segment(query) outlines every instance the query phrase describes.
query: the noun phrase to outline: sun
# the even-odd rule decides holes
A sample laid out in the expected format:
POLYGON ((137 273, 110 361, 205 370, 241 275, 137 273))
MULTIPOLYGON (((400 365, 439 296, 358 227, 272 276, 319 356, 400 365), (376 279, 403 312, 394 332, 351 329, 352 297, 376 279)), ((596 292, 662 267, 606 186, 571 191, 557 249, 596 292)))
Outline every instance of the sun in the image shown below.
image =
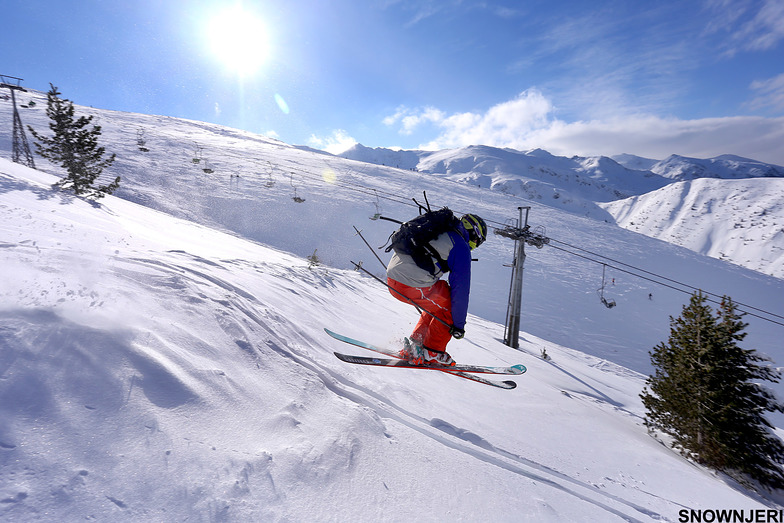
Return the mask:
POLYGON ((253 13, 246 10, 239 6, 235 6, 217 14, 210 19, 207 28, 207 35, 211 51, 215 58, 229 70, 243 76, 250 76, 257 72, 268 58, 269 46, 267 39, 267 34, 263 21, 253 13))

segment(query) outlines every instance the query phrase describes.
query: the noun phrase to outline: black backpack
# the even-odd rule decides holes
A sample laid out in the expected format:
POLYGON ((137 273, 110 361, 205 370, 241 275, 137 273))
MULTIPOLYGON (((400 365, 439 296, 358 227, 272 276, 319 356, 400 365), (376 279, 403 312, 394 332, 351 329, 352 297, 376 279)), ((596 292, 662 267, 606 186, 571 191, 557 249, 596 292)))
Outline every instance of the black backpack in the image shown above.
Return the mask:
POLYGON ((429 243, 435 239, 441 234, 455 228, 459 220, 449 208, 445 207, 436 211, 427 210, 423 214, 407 222, 403 223, 399 229, 390 236, 390 245, 386 248, 385 252, 392 250, 399 254, 405 254, 412 257, 417 266, 434 275, 439 268, 442 272, 450 271, 447 263, 429 243), (435 265, 434 260, 439 266, 435 265))

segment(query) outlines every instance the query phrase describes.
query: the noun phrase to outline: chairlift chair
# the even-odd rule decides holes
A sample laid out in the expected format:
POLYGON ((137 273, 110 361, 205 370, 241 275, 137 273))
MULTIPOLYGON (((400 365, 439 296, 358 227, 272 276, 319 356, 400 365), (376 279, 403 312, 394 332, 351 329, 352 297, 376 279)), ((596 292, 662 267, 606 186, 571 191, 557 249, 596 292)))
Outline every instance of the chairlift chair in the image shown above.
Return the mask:
POLYGON ((268 168, 267 173, 268 179, 264 184, 265 188, 270 188, 274 186, 275 185, 275 181, 273 178, 272 173, 273 169, 272 165, 268 160, 268 168))
POLYGON ((603 264, 602 282, 601 286, 597 291, 599 294, 600 300, 603 305, 609 309, 615 307, 617 304, 615 300, 607 300, 604 296, 605 280, 606 264, 603 264))
POLYGON ((149 150, 146 146, 146 141, 144 138, 144 132, 145 132, 143 128, 139 128, 137 131, 137 143, 138 149, 142 152, 149 152, 149 150))
POLYGON ((376 211, 370 218, 372 220, 378 220, 381 216, 380 206, 380 202, 378 194, 376 189, 373 189, 376 197, 376 201, 374 203, 376 211))
POLYGON ((293 172, 291 172, 290 175, 290 184, 294 190, 294 196, 291 198, 297 203, 301 203, 305 202, 305 199, 298 196, 297 193, 297 189, 295 185, 293 183, 293 172))

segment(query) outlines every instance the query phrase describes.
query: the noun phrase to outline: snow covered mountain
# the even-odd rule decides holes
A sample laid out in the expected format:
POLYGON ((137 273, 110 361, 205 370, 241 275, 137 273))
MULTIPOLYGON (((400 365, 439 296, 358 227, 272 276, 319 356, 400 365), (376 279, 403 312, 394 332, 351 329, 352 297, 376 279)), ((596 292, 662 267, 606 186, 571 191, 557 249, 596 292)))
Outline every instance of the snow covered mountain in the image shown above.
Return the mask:
MULTIPOLYGON (((701 159, 685 157, 677 155, 672 155, 663 161, 656 161, 647 169, 652 172, 675 181, 687 181, 699 178, 741 179, 743 178, 784 177, 784 167, 769 164, 733 155, 723 155, 708 159, 701 159)), ((646 160, 639 158, 635 161, 629 161, 629 155, 626 155, 621 163, 628 166, 646 164, 646 160)))
POLYGON ((626 154, 613 157, 558 157, 541 150, 523 152, 480 146, 434 152, 373 149, 357 145, 340 156, 377 164, 392 165, 444 176, 450 179, 504 192, 572 212, 614 222, 623 227, 758 271, 783 278, 781 255, 784 244, 784 193, 781 189, 784 167, 726 154, 705 160, 673 155, 661 161, 626 154), (676 182, 715 179, 697 184, 687 192, 676 182), (691 208, 689 213, 661 213, 659 209, 682 209, 691 208), (697 191, 710 185, 710 196, 696 196, 697 191), (712 201, 714 205, 694 205, 694 198, 712 201), (745 180, 741 193, 732 180, 745 180), (754 230, 739 232, 752 222, 754 230))
POLYGON ((697 252, 736 263, 784 279, 784 178, 752 178, 728 180, 701 178, 693 180, 675 183, 653 192, 614 202, 600 204, 622 227, 689 248, 697 252))
MULTIPOLYGON (((762 319, 764 310, 780 314, 784 282, 597 220, 441 175, 346 160, 217 125, 89 108, 103 126, 102 145, 119 156, 109 174, 123 176, 121 192, 95 205, 51 189, 54 176, 0 159, 0 513, 2 520, 223 521, 676 521, 682 510, 775 510, 781 500, 759 497, 686 461, 646 434, 639 394, 649 368, 648 349, 668 336, 668 316, 676 315, 696 287, 754 306, 746 342, 782 365, 781 326, 762 319), (352 259, 381 274, 383 269, 352 228, 358 226, 372 246, 382 245, 395 225, 374 219, 378 213, 402 219, 417 214, 412 200, 426 190, 431 204, 479 214, 496 228, 517 216, 517 206, 531 205, 531 224, 544 226, 552 244, 540 250, 529 249, 524 282, 521 351, 502 345, 512 243, 494 234, 476 253, 467 337, 449 346, 458 362, 527 365, 515 391, 502 391, 439 373, 354 367, 336 360, 331 351, 357 351, 326 336, 325 327, 380 345, 392 346, 410 331, 417 315, 371 279, 351 270, 352 259), (600 304, 599 290, 619 304, 611 310, 600 304)), ((40 102, 22 112, 24 122, 42 130, 46 125, 42 92, 29 94, 40 102)), ((0 129, 0 152, 10 158, 10 129, 0 129)), ((0 119, 10 121, 9 105, 0 102, 0 119)), ((40 170, 56 171, 37 157, 40 170)), ((585 190, 601 193, 600 181, 585 190)))
POLYGON ((395 151, 381 148, 371 149, 358 144, 339 156, 346 158, 383 165, 392 165, 442 176, 447 179, 519 196, 579 213, 595 208, 594 202, 611 201, 657 189, 670 182, 653 173, 629 169, 606 157, 594 158, 558 157, 540 149, 524 152, 485 146, 471 146, 453 150, 432 151, 395 151))

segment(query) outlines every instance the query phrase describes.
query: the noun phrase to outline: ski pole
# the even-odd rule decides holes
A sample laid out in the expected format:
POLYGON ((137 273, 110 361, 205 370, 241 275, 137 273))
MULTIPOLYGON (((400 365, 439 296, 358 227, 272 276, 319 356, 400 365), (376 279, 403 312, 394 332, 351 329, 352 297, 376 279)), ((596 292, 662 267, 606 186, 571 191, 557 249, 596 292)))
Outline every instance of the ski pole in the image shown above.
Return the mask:
POLYGON ((375 251, 370 245, 364 237, 359 229, 356 228, 356 226, 352 226, 358 235, 375 256, 382 265, 386 268, 386 266, 384 263, 375 251))

